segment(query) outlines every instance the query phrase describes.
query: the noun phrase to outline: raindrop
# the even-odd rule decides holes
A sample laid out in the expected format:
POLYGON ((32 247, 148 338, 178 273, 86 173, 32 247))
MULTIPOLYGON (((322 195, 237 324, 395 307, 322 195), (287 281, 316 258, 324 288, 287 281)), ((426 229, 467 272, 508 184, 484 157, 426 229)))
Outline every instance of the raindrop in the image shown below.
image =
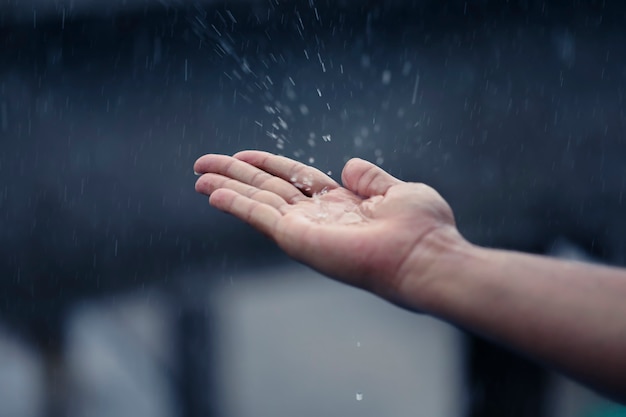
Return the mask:
POLYGON ((385 85, 389 85, 391 81, 391 77, 392 75, 390 70, 384 70, 382 74, 382 84, 385 85))
POLYGON ((364 394, 360 392, 357 392, 356 395, 356 400, 358 401, 362 401, 364 398, 364 394))
POLYGON ((318 59, 319 61, 323 72, 325 73, 326 71, 325 63, 323 61, 321 56, 319 52, 317 53, 318 59))
POLYGON ((367 68, 370 66, 371 60, 369 56, 370 55, 362 55, 361 60, 361 65, 363 68, 367 68))
POLYGON ((406 61, 403 66, 402 70, 402 74, 405 76, 409 75, 412 66, 411 62, 407 61, 406 61))
POLYGON ((229 17, 233 23, 237 23, 237 21, 233 15, 229 10, 226 10, 226 12, 229 17))
POLYGON ((413 92, 411 103, 414 105, 416 102, 419 85, 420 79, 419 73, 416 75, 413 92))

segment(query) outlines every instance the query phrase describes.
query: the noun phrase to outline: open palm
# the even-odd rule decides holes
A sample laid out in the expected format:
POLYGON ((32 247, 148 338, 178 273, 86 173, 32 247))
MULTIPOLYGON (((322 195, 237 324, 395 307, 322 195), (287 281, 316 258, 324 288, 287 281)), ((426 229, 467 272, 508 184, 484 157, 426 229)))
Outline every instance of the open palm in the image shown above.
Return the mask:
POLYGON ((196 191, 210 196, 210 203, 217 208, 236 216, 272 238, 287 254, 327 275, 349 284, 370 290, 388 299, 398 298, 397 289, 403 276, 402 267, 408 259, 420 256, 420 244, 429 233, 446 226, 454 226, 453 215, 447 203, 431 188, 423 184, 402 182, 371 163, 358 159, 349 160, 342 173, 343 187, 319 170, 287 158, 260 151, 244 151, 232 156, 209 154, 198 159, 194 166, 195 172, 201 175, 196 184, 196 191))

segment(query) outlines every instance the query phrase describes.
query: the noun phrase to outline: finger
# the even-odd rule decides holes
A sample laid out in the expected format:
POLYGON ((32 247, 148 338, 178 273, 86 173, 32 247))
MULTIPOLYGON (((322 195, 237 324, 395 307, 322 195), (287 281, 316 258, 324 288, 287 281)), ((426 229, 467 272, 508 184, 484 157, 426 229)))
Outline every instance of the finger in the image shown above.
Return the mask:
POLYGON ((217 174, 209 173, 201 176, 196 182, 195 188, 197 192, 204 194, 209 196, 219 189, 226 188, 234 191, 244 196, 249 198, 271 206, 279 210, 282 207, 287 204, 285 200, 278 195, 270 191, 260 189, 230 178, 217 174))
POLYGON ((223 211, 228 213, 249 224, 261 232, 272 238, 275 236, 278 222, 282 216, 280 212, 270 205, 264 204, 244 196, 230 189, 223 188, 217 190, 210 196, 209 201, 211 205, 223 211))
POLYGON ((374 164, 358 158, 353 158, 346 163, 342 173, 342 181, 345 187, 357 194, 363 197, 369 197, 377 195, 384 195, 390 187, 403 183, 374 164))
POLYGON ((284 200, 291 203, 298 201, 304 198, 303 193, 293 185, 286 181, 276 176, 270 174, 252 165, 235 158, 226 155, 208 154, 198 159, 194 165, 194 172, 201 174, 213 173, 221 175, 255 187, 259 189, 266 190, 279 196, 284 200))
POLYGON ((325 189, 329 190, 341 186, 327 175, 317 169, 288 158, 261 151, 242 151, 234 155, 234 157, 247 163, 256 166, 264 171, 288 181, 309 195, 320 192, 325 189))

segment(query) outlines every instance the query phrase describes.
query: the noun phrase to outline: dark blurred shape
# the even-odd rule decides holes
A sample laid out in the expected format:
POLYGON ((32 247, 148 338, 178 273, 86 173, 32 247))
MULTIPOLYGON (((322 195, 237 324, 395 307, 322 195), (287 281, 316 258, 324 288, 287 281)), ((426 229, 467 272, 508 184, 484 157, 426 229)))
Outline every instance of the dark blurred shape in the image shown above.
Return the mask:
POLYGON ((548 382, 548 377, 544 369, 535 363, 520 357, 501 347, 471 335, 466 342, 466 380, 468 387, 468 417, 502 416, 513 417, 537 417, 546 416, 546 406, 548 382))
POLYGON ((206 285, 196 285, 185 289, 180 298, 186 307, 179 313, 176 324, 179 358, 178 389, 182 416, 192 417, 221 416, 221 398, 217 395, 219 383, 216 379, 216 372, 214 366, 218 363, 216 357, 217 342, 213 337, 218 334, 217 316, 213 311, 212 303, 205 297, 208 293, 206 285))

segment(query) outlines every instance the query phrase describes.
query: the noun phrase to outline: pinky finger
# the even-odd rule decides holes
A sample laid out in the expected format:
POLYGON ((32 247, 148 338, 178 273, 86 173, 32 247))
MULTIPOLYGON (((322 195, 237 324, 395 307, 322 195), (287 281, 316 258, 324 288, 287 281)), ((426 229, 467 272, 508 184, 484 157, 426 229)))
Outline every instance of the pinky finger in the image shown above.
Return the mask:
POLYGON ((278 222, 282 216, 280 212, 275 208, 267 204, 265 204, 242 195, 232 190, 223 188, 217 190, 212 193, 209 199, 210 204, 218 209, 228 213, 249 224, 256 229, 268 236, 273 238, 276 232, 278 222))

